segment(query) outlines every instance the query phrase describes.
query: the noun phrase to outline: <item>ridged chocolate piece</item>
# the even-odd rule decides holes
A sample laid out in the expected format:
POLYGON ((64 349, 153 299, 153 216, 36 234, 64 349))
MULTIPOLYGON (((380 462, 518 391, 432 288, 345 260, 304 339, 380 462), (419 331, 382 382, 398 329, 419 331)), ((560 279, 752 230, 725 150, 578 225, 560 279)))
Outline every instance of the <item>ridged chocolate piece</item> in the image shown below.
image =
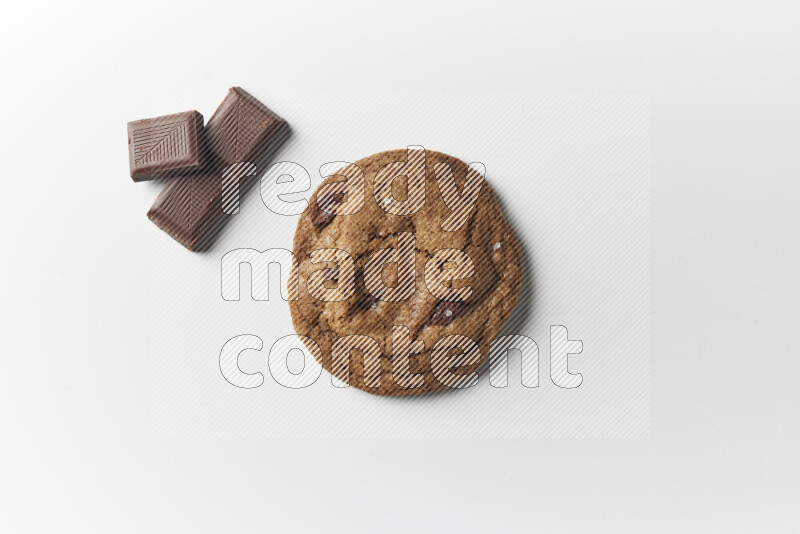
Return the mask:
POLYGON ((135 182, 182 175, 199 170, 203 164, 202 158, 201 139, 203 128, 203 117, 198 111, 189 111, 181 113, 129 122, 127 126, 128 136, 130 174, 135 182))
MULTIPOLYGON (((164 231, 190 250, 201 250, 211 244, 228 217, 222 208, 230 206, 233 201, 230 197, 223 198, 223 174, 226 169, 240 163, 253 163, 259 170, 289 135, 288 125, 283 119, 241 88, 233 87, 206 125, 204 133, 206 165, 202 172, 170 181, 161 192, 148 212, 148 217, 164 231)), ((254 178, 243 177, 239 182, 239 194, 243 194, 254 183, 254 178)))

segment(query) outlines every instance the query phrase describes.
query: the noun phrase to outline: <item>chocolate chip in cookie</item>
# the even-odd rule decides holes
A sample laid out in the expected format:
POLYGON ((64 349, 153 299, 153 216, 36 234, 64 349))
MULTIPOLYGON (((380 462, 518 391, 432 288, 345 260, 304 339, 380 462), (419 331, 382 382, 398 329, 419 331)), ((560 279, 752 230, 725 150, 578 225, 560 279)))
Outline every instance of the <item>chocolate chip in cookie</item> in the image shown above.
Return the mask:
POLYGON ((453 321, 466 313, 469 307, 465 302, 458 302, 440 301, 435 307, 432 313, 428 324, 434 326, 442 326, 450 324, 453 321))
POLYGON ((378 299, 374 296, 368 293, 364 293, 356 302, 353 307, 353 311, 362 311, 374 309, 376 308, 378 303, 378 299))
POLYGON ((341 193, 328 193, 317 198, 317 205, 314 215, 313 222, 317 229, 321 230, 332 222, 336 215, 335 213, 330 213, 335 207, 343 202, 344 195, 341 193))

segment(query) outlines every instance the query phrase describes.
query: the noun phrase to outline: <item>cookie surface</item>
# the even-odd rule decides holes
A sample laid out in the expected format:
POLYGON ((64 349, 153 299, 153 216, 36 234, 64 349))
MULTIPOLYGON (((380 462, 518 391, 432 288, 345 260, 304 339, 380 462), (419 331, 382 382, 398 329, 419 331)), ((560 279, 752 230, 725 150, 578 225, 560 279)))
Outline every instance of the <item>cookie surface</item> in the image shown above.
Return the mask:
POLYGON ((483 178, 470 209, 458 210, 453 193, 467 195, 468 181, 476 176, 469 166, 454 157, 431 151, 394 150, 371 155, 326 178, 311 198, 308 209, 300 216, 294 240, 294 253, 299 263, 299 286, 296 300, 289 301, 294 328, 325 370, 354 387, 379 395, 419 395, 452 386, 463 387, 488 356, 489 348, 517 303, 522 280, 519 241, 502 213, 490 185, 483 178), (391 264, 404 250, 411 263, 391 264), (329 192, 346 184, 352 187, 346 194, 329 192), (423 195, 411 182, 419 186, 424 181, 423 195), (408 362, 398 370, 399 360, 408 362), (401 351, 411 357, 399 358, 401 351))

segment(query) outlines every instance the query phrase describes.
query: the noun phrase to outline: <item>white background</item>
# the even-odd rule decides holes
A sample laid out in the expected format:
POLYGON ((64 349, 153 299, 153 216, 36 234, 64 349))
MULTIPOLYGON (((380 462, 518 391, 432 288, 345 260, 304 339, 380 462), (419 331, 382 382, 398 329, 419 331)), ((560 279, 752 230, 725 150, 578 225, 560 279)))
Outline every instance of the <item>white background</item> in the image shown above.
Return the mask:
POLYGON ((798 428, 796 413, 798 286, 798 132, 797 4, 792 2, 569 2, 404 4, 381 8, 378 3, 274 4, 44 3, 2 8, 4 208, 0 211, 4 244, 0 269, 4 368, 1 390, 0 522, 6 531, 325 531, 492 530, 711 532, 796 530, 798 428), (162 440, 151 436, 148 302, 152 279, 143 214, 151 191, 131 183, 120 166, 126 106, 147 94, 181 101, 188 91, 215 92, 234 84, 279 93, 422 93, 647 94, 651 103, 652 326, 650 439, 638 440, 486 440, 398 441, 162 440))

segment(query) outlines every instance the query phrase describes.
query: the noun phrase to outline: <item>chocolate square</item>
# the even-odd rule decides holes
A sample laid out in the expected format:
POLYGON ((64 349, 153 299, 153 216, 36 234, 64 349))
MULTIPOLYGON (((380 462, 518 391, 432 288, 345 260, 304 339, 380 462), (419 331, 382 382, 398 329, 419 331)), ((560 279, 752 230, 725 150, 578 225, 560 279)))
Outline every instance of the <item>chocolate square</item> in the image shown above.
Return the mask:
POLYGON ((173 177, 192 173, 200 169, 203 164, 201 141, 203 125, 203 117, 198 111, 189 111, 181 113, 128 122, 128 137, 130 172, 132 179, 136 182, 161 178, 173 177))

